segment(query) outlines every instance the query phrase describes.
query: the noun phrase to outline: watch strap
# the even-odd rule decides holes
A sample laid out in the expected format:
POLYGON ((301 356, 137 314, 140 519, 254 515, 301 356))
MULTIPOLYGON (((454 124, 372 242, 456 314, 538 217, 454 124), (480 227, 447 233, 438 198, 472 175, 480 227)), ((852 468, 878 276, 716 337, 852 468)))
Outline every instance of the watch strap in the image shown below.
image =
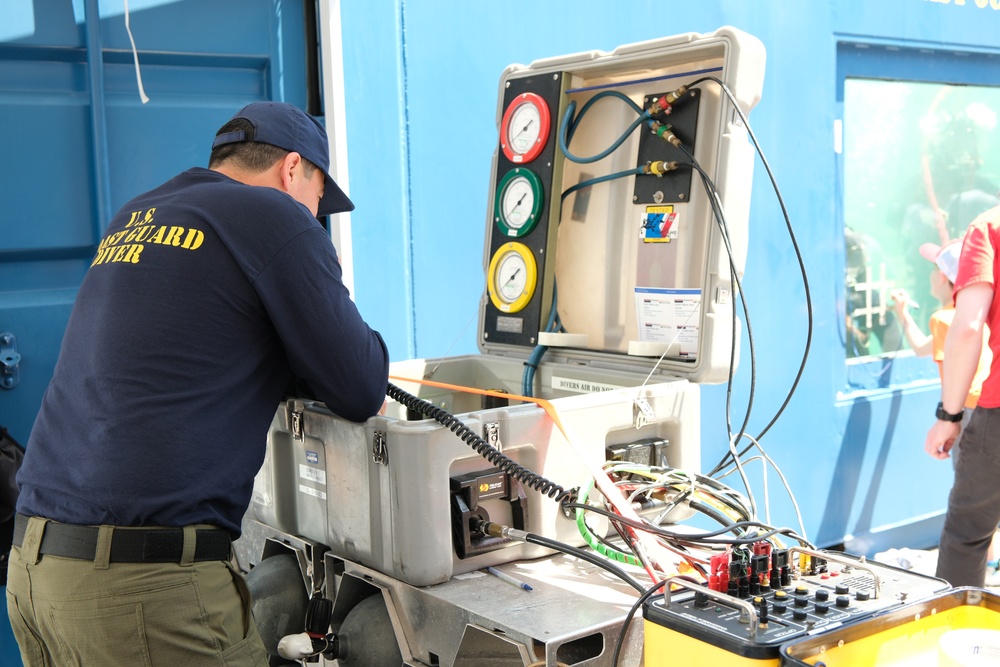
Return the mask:
POLYGON ((937 419, 950 422, 958 422, 962 421, 964 415, 964 411, 960 411, 959 413, 950 413, 945 410, 942 402, 939 402, 935 413, 937 419))

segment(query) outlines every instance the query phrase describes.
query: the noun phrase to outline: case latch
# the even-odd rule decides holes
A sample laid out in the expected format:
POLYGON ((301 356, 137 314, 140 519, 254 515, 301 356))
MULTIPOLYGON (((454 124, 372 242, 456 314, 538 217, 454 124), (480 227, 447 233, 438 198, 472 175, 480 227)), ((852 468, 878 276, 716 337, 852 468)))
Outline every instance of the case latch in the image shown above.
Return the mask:
POLYGON ((642 397, 634 400, 633 405, 633 411, 634 427, 638 429, 651 423, 655 422, 655 414, 646 398, 642 397))
POLYGON ((380 465, 387 466, 388 462, 387 435, 385 431, 375 430, 373 435, 372 450, 372 458, 373 462, 380 465))
POLYGON ((16 337, 11 333, 5 332, 0 334, 0 387, 7 389, 11 389, 19 384, 19 363, 21 359, 21 355, 17 352, 17 346, 16 337))
POLYGON ((489 422, 484 424, 484 428, 486 437, 485 440, 489 445, 498 451, 503 451, 503 446, 500 440, 499 427, 499 422, 489 422))

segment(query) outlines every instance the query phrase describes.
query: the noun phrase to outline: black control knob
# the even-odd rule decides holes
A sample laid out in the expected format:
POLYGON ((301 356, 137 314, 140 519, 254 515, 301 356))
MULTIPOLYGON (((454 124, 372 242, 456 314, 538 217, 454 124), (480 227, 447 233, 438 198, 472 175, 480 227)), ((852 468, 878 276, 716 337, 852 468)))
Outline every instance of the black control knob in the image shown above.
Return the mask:
POLYGON ((787 605, 783 602, 779 602, 775 601, 772 606, 772 612, 776 614, 784 614, 787 610, 787 605))
POLYGON ((830 608, 829 602, 817 602, 815 605, 815 609, 816 613, 820 614, 824 614, 828 612, 830 608))
POLYGON ((804 607, 808 606, 809 602, 808 598, 801 596, 796 596, 794 599, 794 605, 797 607, 804 607))
POLYGON ((870 594, 866 591, 861 591, 857 591, 855 596, 857 601, 866 601, 870 599, 870 594))
POLYGON ((829 591, 826 589, 818 589, 815 593, 815 599, 819 601, 825 601, 829 599, 829 591))
POLYGON ((849 607, 850 603, 850 598, 845 595, 841 595, 836 598, 836 606, 840 608, 844 608, 849 607))
POLYGON ((803 609, 797 609, 793 610, 793 619, 801 621, 807 619, 807 612, 803 609))
POLYGON ((848 586, 843 584, 838 584, 835 588, 835 592, 840 595, 847 594, 850 590, 848 586))

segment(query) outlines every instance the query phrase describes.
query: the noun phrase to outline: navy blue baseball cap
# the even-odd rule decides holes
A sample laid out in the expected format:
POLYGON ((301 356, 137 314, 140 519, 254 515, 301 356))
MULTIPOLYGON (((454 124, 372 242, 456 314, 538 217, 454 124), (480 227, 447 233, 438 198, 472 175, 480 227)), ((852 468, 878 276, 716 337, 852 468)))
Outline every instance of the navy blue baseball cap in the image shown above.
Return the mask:
POLYGON ((235 114, 231 120, 239 118, 249 121, 255 128, 251 137, 244 131, 225 132, 216 136, 213 143, 213 148, 227 144, 248 141, 269 144, 291 152, 296 152, 323 171, 325 179, 324 197, 319 202, 317 215, 321 216, 354 210, 355 206, 329 174, 329 147, 327 134, 324 128, 317 120, 294 105, 280 102, 256 102, 248 105, 235 114))

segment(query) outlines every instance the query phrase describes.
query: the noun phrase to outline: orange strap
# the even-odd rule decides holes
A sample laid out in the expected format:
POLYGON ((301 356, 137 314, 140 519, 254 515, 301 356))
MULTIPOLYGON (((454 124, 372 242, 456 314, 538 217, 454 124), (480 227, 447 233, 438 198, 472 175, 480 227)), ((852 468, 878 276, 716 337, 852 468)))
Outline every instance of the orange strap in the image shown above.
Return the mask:
POLYGON ((549 401, 543 399, 495 391, 444 383, 423 379, 419 380, 390 375, 388 379, 397 381, 406 382, 463 392, 494 397, 513 399, 536 404, 543 409, 564 436, 569 442, 569 437, 564 428, 555 409, 549 401))

